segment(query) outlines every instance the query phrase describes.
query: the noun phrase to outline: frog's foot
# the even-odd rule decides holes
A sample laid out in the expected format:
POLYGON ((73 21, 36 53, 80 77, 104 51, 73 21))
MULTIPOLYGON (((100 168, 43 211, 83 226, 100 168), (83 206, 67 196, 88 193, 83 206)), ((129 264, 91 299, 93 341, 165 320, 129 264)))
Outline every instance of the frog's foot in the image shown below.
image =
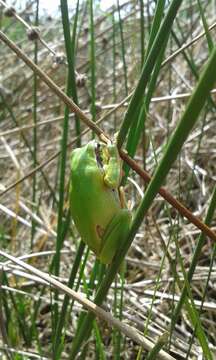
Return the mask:
POLYGON ((105 230, 104 231, 104 227, 103 229, 100 225, 96 225, 96 231, 97 235, 101 238, 103 238, 105 230))
POLYGON ((99 139, 104 143, 108 145, 112 142, 111 141, 104 133, 102 133, 99 135, 99 139))

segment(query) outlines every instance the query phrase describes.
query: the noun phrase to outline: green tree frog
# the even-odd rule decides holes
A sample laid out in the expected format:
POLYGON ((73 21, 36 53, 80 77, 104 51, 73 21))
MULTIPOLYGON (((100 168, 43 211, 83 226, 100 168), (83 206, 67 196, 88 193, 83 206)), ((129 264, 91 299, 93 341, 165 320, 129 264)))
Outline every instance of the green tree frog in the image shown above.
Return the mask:
POLYGON ((111 142, 107 144, 93 140, 83 147, 72 150, 71 163, 70 200, 71 215, 82 239, 96 255, 96 256, 102 263, 107 264, 111 263, 118 248, 123 244, 129 229, 131 221, 131 212, 125 207, 124 200, 120 187, 120 183, 122 175, 122 162, 120 158, 116 144, 111 142))

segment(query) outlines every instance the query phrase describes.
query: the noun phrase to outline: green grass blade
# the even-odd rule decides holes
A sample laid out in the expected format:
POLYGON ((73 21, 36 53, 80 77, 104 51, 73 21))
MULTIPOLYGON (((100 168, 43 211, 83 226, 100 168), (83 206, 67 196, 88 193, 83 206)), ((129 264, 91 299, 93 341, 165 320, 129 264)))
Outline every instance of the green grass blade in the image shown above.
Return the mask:
MULTIPOLYGON (((157 80, 163 59, 166 46, 166 42, 165 42, 159 53, 157 61, 150 80, 148 88, 143 105, 142 106, 138 117, 138 121, 137 125, 135 129, 132 127, 130 128, 127 142, 126 149, 130 157, 134 157, 141 135, 145 127, 146 121, 147 116, 151 99, 153 95, 153 93, 155 89, 157 80)), ((126 181, 127 177, 129 173, 130 168, 128 164, 124 163, 123 168, 125 174, 123 180, 123 185, 126 181)))
POLYGON ((159 352, 168 341, 168 332, 166 332, 162 335, 161 335, 153 348, 147 355, 145 359, 146 360, 155 360, 157 357, 157 355, 159 352))
POLYGON ((149 80, 153 69, 157 60, 158 55, 158 51, 163 45, 167 35, 171 30, 172 25, 182 1, 183 0, 173 0, 170 5, 166 15, 154 41, 151 47, 150 51, 146 60, 143 67, 141 75, 136 88, 132 97, 124 118, 122 125, 119 132, 118 139, 118 147, 121 147, 127 135, 129 129, 134 120, 134 114, 136 115, 140 108, 146 88, 147 84, 149 80))
MULTIPOLYGON (((57 230, 56 249, 56 253, 54 259, 54 273, 57 277, 59 275, 60 261, 60 252, 63 245, 63 241, 64 239, 63 234, 64 220, 64 209, 63 211, 64 203, 65 175, 66 163, 67 147, 67 143, 69 123, 69 109, 66 105, 65 110, 63 128, 63 133, 61 143, 61 154, 60 167, 59 194, 59 200, 58 215, 57 230)), ((67 54, 68 67, 67 88, 67 94, 69 97, 73 97, 75 89, 75 76, 73 60, 73 54, 71 42, 70 29, 67 0, 61 0, 61 4, 62 22, 64 34, 66 54, 67 54)), ((54 328, 55 330, 57 325, 58 319, 58 311, 57 300, 54 307, 54 320, 55 324, 54 328)), ((58 294, 59 293, 55 292, 55 300, 59 299, 58 298, 58 294)))
POLYGON ((94 21, 94 7, 93 0, 89 0, 89 6, 90 26, 90 60, 91 68, 90 66, 91 72, 91 79, 90 83, 91 93, 91 108, 92 120, 95 121, 96 119, 96 66, 95 47, 95 40, 94 21))
MULTIPOLYGON (((38 104, 37 89, 38 85, 37 80, 37 76, 34 72, 33 77, 33 121, 35 126, 33 129, 33 167, 36 167, 37 163, 37 126, 36 128, 37 120, 37 108, 38 104)), ((32 188, 32 202, 35 206, 36 200, 36 191, 37 177, 37 173, 34 173, 33 177, 32 188)), ((33 243, 35 231, 35 224, 36 226, 34 219, 32 219, 31 238, 31 251, 33 248, 33 243)), ((38 62, 38 43, 37 40, 34 44, 34 61, 36 65, 38 62)), ((39 0, 37 0, 36 3, 35 25, 36 26, 38 26, 39 3, 39 0)))
POLYGON ((104 348, 101 335, 98 327, 95 321, 94 323, 94 329, 96 344, 96 349, 95 354, 96 358, 103 360, 107 359, 106 358, 105 351, 104 353, 104 348))
POLYGON ((156 37, 160 27, 162 21, 165 5, 166 1, 164 0, 160 0, 162 1, 158 1, 156 5, 156 8, 152 24, 151 29, 148 45, 146 52, 146 57, 147 57, 154 42, 155 37, 156 37))
MULTIPOLYGON (((166 46, 168 39, 167 35, 162 47, 159 52, 153 72, 151 77, 146 95, 142 105, 140 111, 138 111, 136 117, 138 118, 133 120, 133 127, 130 127, 126 148, 128 154, 132 157, 134 157, 140 138, 145 128, 145 124, 148 111, 150 103, 156 84, 157 78, 159 74, 166 46)), ((165 3, 165 1, 159 1, 157 5, 153 22, 147 51, 147 55, 148 55, 152 45, 155 37, 159 29, 162 19, 165 3)), ((124 164, 123 169, 125 174, 122 183, 125 184, 130 168, 127 164, 124 164)))
MULTIPOLYGON (((116 26, 114 14, 113 13, 112 20, 112 28, 113 26, 112 35, 113 47, 112 56, 113 64, 112 68, 113 80, 113 102, 116 103, 117 99, 117 87, 116 70, 116 26)), ((114 127, 116 133, 116 124, 117 120, 116 111, 113 116, 114 116, 114 127)))
MULTIPOLYGON (((75 65, 76 61, 75 60, 75 56, 77 48, 75 45, 77 40, 77 27, 79 11, 79 0, 77 0, 76 13, 75 11, 73 26, 72 35, 70 43, 71 43, 71 48, 72 56, 69 56, 70 61, 69 65, 71 70, 72 70, 72 96, 74 100, 74 101, 78 106, 78 99, 76 85, 75 69, 75 65)), ((81 138, 80 136, 81 132, 80 125, 80 121, 77 115, 75 113, 75 127, 77 139, 76 143, 77 147, 81 147, 81 138)))
POLYGON ((214 45, 210 32, 208 28, 208 26, 204 13, 202 5, 200 1, 201 0, 197 0, 203 24, 203 26, 205 30, 207 42, 208 44, 209 52, 211 52, 214 46, 214 45))
POLYGON ((144 64, 145 46, 145 36, 144 19, 144 2, 143 0, 139 0, 140 8, 140 40, 141 58, 141 69, 143 65, 144 64))
MULTIPOLYGON (((68 295, 65 295, 64 298, 57 326, 55 335, 54 348, 54 359, 56 359, 60 358, 61 354, 60 347, 59 339, 61 339, 62 335, 62 331, 65 324, 65 321, 70 298, 69 297, 68 295)), ((77 250, 75 259, 74 260, 69 279, 67 286, 70 288, 73 288, 75 279, 80 265, 82 256, 85 248, 85 244, 81 241, 77 250)))
POLYGON ((121 42, 121 52, 123 64, 124 81, 125 91, 125 95, 129 94, 128 93, 127 75, 127 70, 126 57, 125 48, 123 32, 123 23, 121 17, 120 9, 119 0, 117 0, 117 6, 119 21, 120 38, 121 42))

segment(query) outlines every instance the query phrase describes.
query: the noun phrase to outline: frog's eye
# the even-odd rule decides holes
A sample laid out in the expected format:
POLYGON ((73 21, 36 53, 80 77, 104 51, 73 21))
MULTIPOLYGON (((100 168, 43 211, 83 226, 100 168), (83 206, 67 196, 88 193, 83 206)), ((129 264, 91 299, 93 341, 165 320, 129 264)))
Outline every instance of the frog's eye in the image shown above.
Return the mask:
POLYGON ((96 143, 95 148, 95 155, 98 166, 98 167, 103 168, 103 162, 101 154, 101 147, 100 143, 96 143))

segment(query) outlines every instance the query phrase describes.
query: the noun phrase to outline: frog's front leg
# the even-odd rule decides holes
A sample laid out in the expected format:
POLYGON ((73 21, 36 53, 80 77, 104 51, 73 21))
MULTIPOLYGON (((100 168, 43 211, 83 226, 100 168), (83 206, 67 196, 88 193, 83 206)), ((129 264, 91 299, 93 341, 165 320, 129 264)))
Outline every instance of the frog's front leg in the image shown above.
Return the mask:
POLYGON ((108 225, 103 235, 101 252, 99 258, 102 263, 107 264, 111 263, 113 259, 113 258, 117 251, 123 244, 125 240, 129 230, 131 221, 131 213, 126 209, 122 209, 117 213, 119 214, 116 214, 108 225))

